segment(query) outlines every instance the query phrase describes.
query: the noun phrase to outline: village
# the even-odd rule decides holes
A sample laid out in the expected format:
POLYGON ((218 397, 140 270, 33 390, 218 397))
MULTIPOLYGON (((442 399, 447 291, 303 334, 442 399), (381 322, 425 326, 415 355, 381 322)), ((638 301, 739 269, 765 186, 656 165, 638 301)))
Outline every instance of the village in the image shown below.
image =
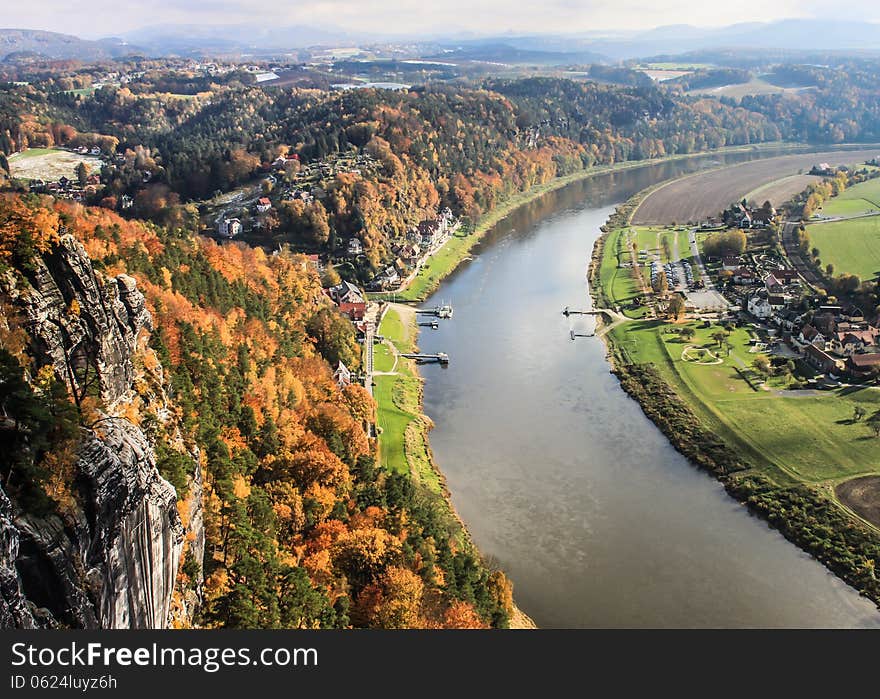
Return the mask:
MULTIPOLYGON (((639 250, 637 264, 650 271, 651 291, 665 303, 665 313, 680 320, 694 320, 750 329, 753 347, 769 356, 771 365, 786 363, 796 369, 793 373, 805 387, 826 388, 837 387, 846 382, 859 383, 876 380, 880 374, 880 330, 854 303, 840 303, 815 281, 818 277, 807 278, 794 266, 780 243, 782 231, 801 224, 787 220, 789 212, 785 209, 778 211, 767 202, 758 207, 742 201, 687 232, 691 243, 687 255, 670 254, 666 263, 662 264, 660 251, 639 250), (743 250, 730 250, 737 236, 733 231, 742 232, 743 250)), ((813 169, 825 176, 835 171, 824 163, 813 169)), ((672 235, 683 235, 683 229, 670 227, 672 235)))

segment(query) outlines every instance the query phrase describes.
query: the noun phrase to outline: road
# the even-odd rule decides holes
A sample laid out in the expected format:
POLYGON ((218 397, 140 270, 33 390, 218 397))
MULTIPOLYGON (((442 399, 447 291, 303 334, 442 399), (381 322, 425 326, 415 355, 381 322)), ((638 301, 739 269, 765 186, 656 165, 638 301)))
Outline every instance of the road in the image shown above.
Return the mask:
POLYGON ((806 262, 796 240, 795 234, 801 223, 797 221, 788 221, 783 224, 782 237, 783 247, 790 262, 795 269, 807 284, 814 286, 823 287, 823 280, 815 271, 812 266, 806 262))
POLYGON ((692 258, 700 273, 700 278, 704 284, 704 289, 687 293, 688 299, 699 309, 703 310, 726 309, 730 304, 715 287, 706 269, 699 252, 696 236, 696 228, 689 230, 689 240, 692 258))

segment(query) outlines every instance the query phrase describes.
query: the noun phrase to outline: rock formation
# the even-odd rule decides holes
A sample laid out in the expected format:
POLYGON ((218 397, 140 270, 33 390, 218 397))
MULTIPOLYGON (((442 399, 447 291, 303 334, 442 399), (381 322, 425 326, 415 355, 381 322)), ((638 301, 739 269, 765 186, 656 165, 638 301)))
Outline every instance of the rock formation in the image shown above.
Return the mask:
POLYGON ((159 475, 150 430, 136 423, 150 412, 185 450, 162 387, 161 367, 145 370, 144 354, 152 352, 145 342, 152 320, 134 279, 123 274, 112 278, 95 271, 83 247, 71 235, 63 235, 51 253, 36 257, 28 268, 4 275, 0 287, 24 320, 36 366, 51 365, 57 378, 67 382, 77 403, 93 396, 97 407, 85 426, 76 457, 69 506, 49 514, 36 515, 22 508, 0 488, 0 627, 156 628, 187 623, 198 603, 195 585, 184 591, 177 589, 181 559, 186 540, 200 562, 204 545, 201 510, 201 485, 195 453, 192 485, 184 501, 186 527, 180 517, 176 489, 159 475))

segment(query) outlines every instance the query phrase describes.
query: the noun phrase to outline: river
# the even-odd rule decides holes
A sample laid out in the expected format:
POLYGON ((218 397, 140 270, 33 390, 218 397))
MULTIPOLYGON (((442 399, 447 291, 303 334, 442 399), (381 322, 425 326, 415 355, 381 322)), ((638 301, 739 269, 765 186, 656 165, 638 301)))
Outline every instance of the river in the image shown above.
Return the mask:
MULTIPOLYGON (((880 612, 869 602, 730 498, 713 478, 689 465, 610 375, 603 342, 595 338, 569 339, 570 321, 560 314, 563 306, 582 307, 588 303, 586 269, 599 229, 618 203, 651 184, 702 167, 741 161, 755 156, 740 154, 663 164, 594 177, 549 194, 516 212, 492 229, 469 260, 444 282, 430 300, 453 303, 454 318, 420 334, 421 351, 450 353, 450 367, 424 365, 425 411, 436 424, 429 437, 438 466, 446 476, 453 502, 481 551, 506 571, 514 583, 517 603, 541 627, 880 627, 880 612)), ((592 320, 574 320, 576 331, 587 332, 592 320)))

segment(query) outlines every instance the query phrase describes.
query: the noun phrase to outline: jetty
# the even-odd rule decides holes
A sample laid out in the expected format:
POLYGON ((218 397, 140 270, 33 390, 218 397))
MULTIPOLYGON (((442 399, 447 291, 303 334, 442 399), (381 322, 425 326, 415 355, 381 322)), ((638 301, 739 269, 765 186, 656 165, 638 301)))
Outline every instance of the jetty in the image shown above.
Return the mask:
POLYGON ((436 362, 444 365, 449 363, 449 358, 447 354, 442 352, 434 354, 412 353, 400 353, 403 357, 415 360, 419 363, 423 363, 436 362))
POLYGON ((429 315, 433 315, 442 319, 447 319, 453 317, 453 307, 449 304, 444 304, 429 308, 416 309, 416 314, 429 315))
POLYGON ((432 321, 420 322, 418 324, 419 327, 428 327, 434 329, 439 329, 439 324, 437 320, 430 320, 432 321))

